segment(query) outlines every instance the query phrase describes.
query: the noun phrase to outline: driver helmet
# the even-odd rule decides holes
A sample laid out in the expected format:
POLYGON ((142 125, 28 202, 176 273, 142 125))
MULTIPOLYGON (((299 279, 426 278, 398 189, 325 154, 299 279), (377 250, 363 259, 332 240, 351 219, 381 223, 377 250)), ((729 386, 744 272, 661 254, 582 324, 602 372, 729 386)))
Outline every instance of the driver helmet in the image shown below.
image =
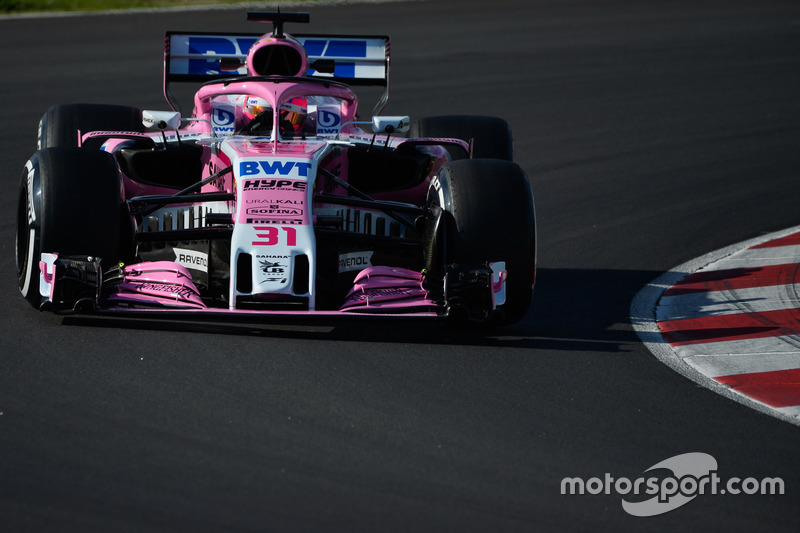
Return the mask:
POLYGON ((254 96, 248 96, 246 99, 244 109, 244 115, 248 121, 252 120, 258 116, 265 112, 271 112, 271 107, 268 101, 263 98, 254 96))
POLYGON ((291 125, 296 132, 301 129, 305 121, 308 112, 307 107, 307 102, 305 98, 293 98, 280 105, 280 115, 281 123, 286 126, 291 125))

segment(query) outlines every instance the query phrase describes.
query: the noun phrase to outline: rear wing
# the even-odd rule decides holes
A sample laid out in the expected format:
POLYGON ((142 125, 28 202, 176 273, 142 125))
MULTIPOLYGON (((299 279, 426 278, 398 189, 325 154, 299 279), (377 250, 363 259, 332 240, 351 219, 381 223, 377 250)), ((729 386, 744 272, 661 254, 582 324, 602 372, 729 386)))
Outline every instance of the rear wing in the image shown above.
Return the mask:
MULTIPOLYGON (((264 34, 248 33, 234 33, 222 34, 206 32, 195 32, 189 33, 168 31, 165 36, 164 63, 164 94, 172 109, 177 111, 179 106, 168 88, 172 82, 204 82, 247 75, 245 60, 249 49, 264 34)), ((377 114, 388 101, 390 54, 390 40, 388 36, 302 35, 291 35, 302 44, 307 53, 309 66, 307 73, 309 77, 330 79, 350 85, 381 86, 386 88, 373 114, 377 114), (316 64, 324 73, 315 69, 316 64)))

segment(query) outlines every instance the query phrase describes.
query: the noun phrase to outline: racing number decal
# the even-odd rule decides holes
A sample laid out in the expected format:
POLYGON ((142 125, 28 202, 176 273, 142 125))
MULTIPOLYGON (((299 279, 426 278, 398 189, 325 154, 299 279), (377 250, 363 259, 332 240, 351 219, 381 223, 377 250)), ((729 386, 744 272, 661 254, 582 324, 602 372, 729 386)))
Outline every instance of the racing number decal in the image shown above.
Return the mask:
POLYGON ((289 246, 296 246, 297 241, 296 236, 296 228, 290 227, 260 226, 254 226, 255 230, 258 232, 257 236, 264 241, 253 241, 253 246, 273 246, 279 244, 280 238, 280 234, 279 230, 285 231, 287 240, 286 245, 289 246))

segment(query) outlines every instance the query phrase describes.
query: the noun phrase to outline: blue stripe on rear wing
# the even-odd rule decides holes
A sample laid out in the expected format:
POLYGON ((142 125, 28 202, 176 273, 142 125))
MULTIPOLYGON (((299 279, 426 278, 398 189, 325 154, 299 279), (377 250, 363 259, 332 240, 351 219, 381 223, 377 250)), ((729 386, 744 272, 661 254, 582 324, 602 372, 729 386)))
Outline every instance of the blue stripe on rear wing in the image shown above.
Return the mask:
MULTIPOLYGON (((236 76, 237 72, 226 72, 221 69, 220 60, 228 58, 235 58, 244 61, 248 50, 261 35, 225 35, 199 34, 184 34, 168 33, 165 42, 165 76, 172 81, 206 81, 218 78, 222 75, 226 76, 236 76)), ((243 75, 247 72, 242 68, 238 73, 243 75)))
POLYGON ((331 78, 337 81, 354 84, 388 85, 390 42, 388 37, 304 36, 296 36, 306 50, 309 60, 309 76, 331 78), (326 74, 315 71, 312 67, 317 60, 335 61, 335 69, 333 74, 326 74))
MULTIPOLYGON (((243 65, 249 49, 263 34, 237 33, 222 34, 202 32, 187 33, 169 31, 165 37, 164 66, 164 93, 174 110, 176 106, 169 91, 169 82, 203 82, 224 78, 246 75, 246 67, 241 67, 236 70, 223 70, 225 63, 237 58, 243 65)), ((389 86, 390 38, 385 36, 307 35, 291 35, 305 47, 309 60, 308 76, 329 79, 352 85, 389 86), (319 72, 312 67, 316 61, 334 62, 334 73, 319 72)))

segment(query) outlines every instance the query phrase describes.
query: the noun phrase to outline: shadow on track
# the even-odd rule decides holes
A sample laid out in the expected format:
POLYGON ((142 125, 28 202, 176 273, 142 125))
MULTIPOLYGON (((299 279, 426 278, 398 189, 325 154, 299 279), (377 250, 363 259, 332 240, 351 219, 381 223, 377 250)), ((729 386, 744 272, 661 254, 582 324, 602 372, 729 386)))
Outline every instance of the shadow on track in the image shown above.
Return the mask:
POLYGON ((134 318, 103 317, 88 315, 72 315, 62 318, 62 324, 67 326, 113 328, 223 335, 371 342, 410 344, 442 344, 528 348, 542 350, 618 352, 627 350, 623 345, 639 342, 636 333, 631 329, 629 315, 630 302, 639 290, 660 273, 649 271, 568 269, 538 269, 532 307, 522 322, 507 327, 495 328, 474 324, 460 325, 439 321, 377 320, 341 319, 325 323, 281 320, 273 323, 232 323, 134 318))
POLYGON ((630 309, 631 301, 642 288, 662 273, 654 271, 603 269, 538 269, 532 309, 526 319, 535 333, 533 344, 536 348, 569 351, 591 351, 611 353, 626 351, 631 351, 630 344, 639 342, 639 338, 631 326, 630 309))

